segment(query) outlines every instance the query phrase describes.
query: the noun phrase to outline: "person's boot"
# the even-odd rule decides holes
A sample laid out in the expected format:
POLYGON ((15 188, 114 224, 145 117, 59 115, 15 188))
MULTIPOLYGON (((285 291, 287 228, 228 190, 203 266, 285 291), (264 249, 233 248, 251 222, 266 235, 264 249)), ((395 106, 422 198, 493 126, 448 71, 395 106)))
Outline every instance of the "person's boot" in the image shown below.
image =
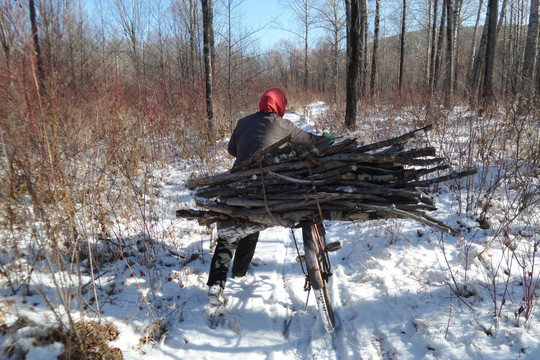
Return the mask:
POLYGON ((223 295, 223 289, 219 284, 215 284, 209 287, 208 294, 209 303, 213 305, 221 305, 225 303, 225 298, 223 295))

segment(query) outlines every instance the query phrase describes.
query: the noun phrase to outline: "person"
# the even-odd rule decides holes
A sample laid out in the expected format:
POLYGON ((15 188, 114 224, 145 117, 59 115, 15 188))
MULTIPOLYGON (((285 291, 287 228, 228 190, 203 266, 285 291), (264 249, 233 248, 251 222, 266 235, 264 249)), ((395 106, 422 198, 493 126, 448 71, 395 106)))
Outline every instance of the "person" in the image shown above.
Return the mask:
MULTIPOLYGON (((328 135, 316 135, 305 131, 297 127, 290 121, 283 118, 286 110, 287 98, 283 91, 277 88, 273 88, 266 91, 262 96, 259 102, 259 111, 239 120, 233 132, 228 145, 228 152, 235 157, 233 168, 250 158, 257 150, 264 149, 291 134, 291 141, 296 144, 305 145, 313 144, 328 135)), ((229 270, 230 263, 233 258, 232 276, 236 278, 245 276, 254 255, 259 236, 259 230, 248 234, 239 231, 240 235, 236 237, 225 236, 224 224, 217 223, 218 237, 217 243, 211 263, 207 284, 209 288, 208 292, 209 302, 214 305, 219 305, 225 302, 223 294, 229 270)))

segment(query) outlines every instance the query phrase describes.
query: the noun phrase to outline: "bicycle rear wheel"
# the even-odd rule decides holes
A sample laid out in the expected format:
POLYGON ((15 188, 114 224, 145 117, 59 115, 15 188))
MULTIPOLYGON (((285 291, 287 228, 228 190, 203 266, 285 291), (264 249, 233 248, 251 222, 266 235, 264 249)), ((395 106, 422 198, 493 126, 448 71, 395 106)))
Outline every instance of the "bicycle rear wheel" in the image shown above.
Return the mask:
POLYGON ((321 223, 311 223, 302 227, 305 256, 307 271, 307 276, 315 295, 318 311, 321 317, 324 327, 327 332, 333 332, 335 324, 332 303, 328 283, 330 272, 330 266, 327 255, 325 251, 325 246, 324 229, 321 223))

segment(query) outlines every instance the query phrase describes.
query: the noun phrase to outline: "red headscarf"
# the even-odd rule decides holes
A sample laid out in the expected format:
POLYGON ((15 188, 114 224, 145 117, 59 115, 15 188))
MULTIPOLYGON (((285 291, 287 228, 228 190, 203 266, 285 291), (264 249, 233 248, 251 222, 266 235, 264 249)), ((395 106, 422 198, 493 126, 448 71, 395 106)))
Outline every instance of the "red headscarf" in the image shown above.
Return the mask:
POLYGON ((259 103, 259 107, 260 111, 269 112, 274 112, 278 114, 278 115, 282 117, 284 116, 287 103, 287 99, 283 91, 277 88, 273 88, 266 91, 262 96, 259 103))

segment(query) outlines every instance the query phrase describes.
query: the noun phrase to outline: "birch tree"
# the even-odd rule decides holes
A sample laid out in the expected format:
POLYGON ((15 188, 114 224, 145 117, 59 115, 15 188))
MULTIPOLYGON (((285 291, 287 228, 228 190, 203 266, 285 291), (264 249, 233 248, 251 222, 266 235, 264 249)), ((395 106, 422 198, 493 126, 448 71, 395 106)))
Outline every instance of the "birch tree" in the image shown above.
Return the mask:
POLYGON ((432 27, 431 22, 432 22, 433 6, 433 0, 427 0, 428 5, 427 14, 426 39, 425 59, 424 74, 424 80, 427 87, 429 87, 429 72, 430 64, 431 44, 432 30, 431 32, 432 27))
POLYGON ((453 43, 452 50, 452 61, 453 67, 452 72, 453 78, 451 86, 453 87, 452 94, 457 84, 457 80, 460 69, 458 65, 458 52, 459 40, 461 32, 461 21, 463 4, 463 0, 454 0, 453 9, 452 21, 453 25, 452 39, 453 43))

